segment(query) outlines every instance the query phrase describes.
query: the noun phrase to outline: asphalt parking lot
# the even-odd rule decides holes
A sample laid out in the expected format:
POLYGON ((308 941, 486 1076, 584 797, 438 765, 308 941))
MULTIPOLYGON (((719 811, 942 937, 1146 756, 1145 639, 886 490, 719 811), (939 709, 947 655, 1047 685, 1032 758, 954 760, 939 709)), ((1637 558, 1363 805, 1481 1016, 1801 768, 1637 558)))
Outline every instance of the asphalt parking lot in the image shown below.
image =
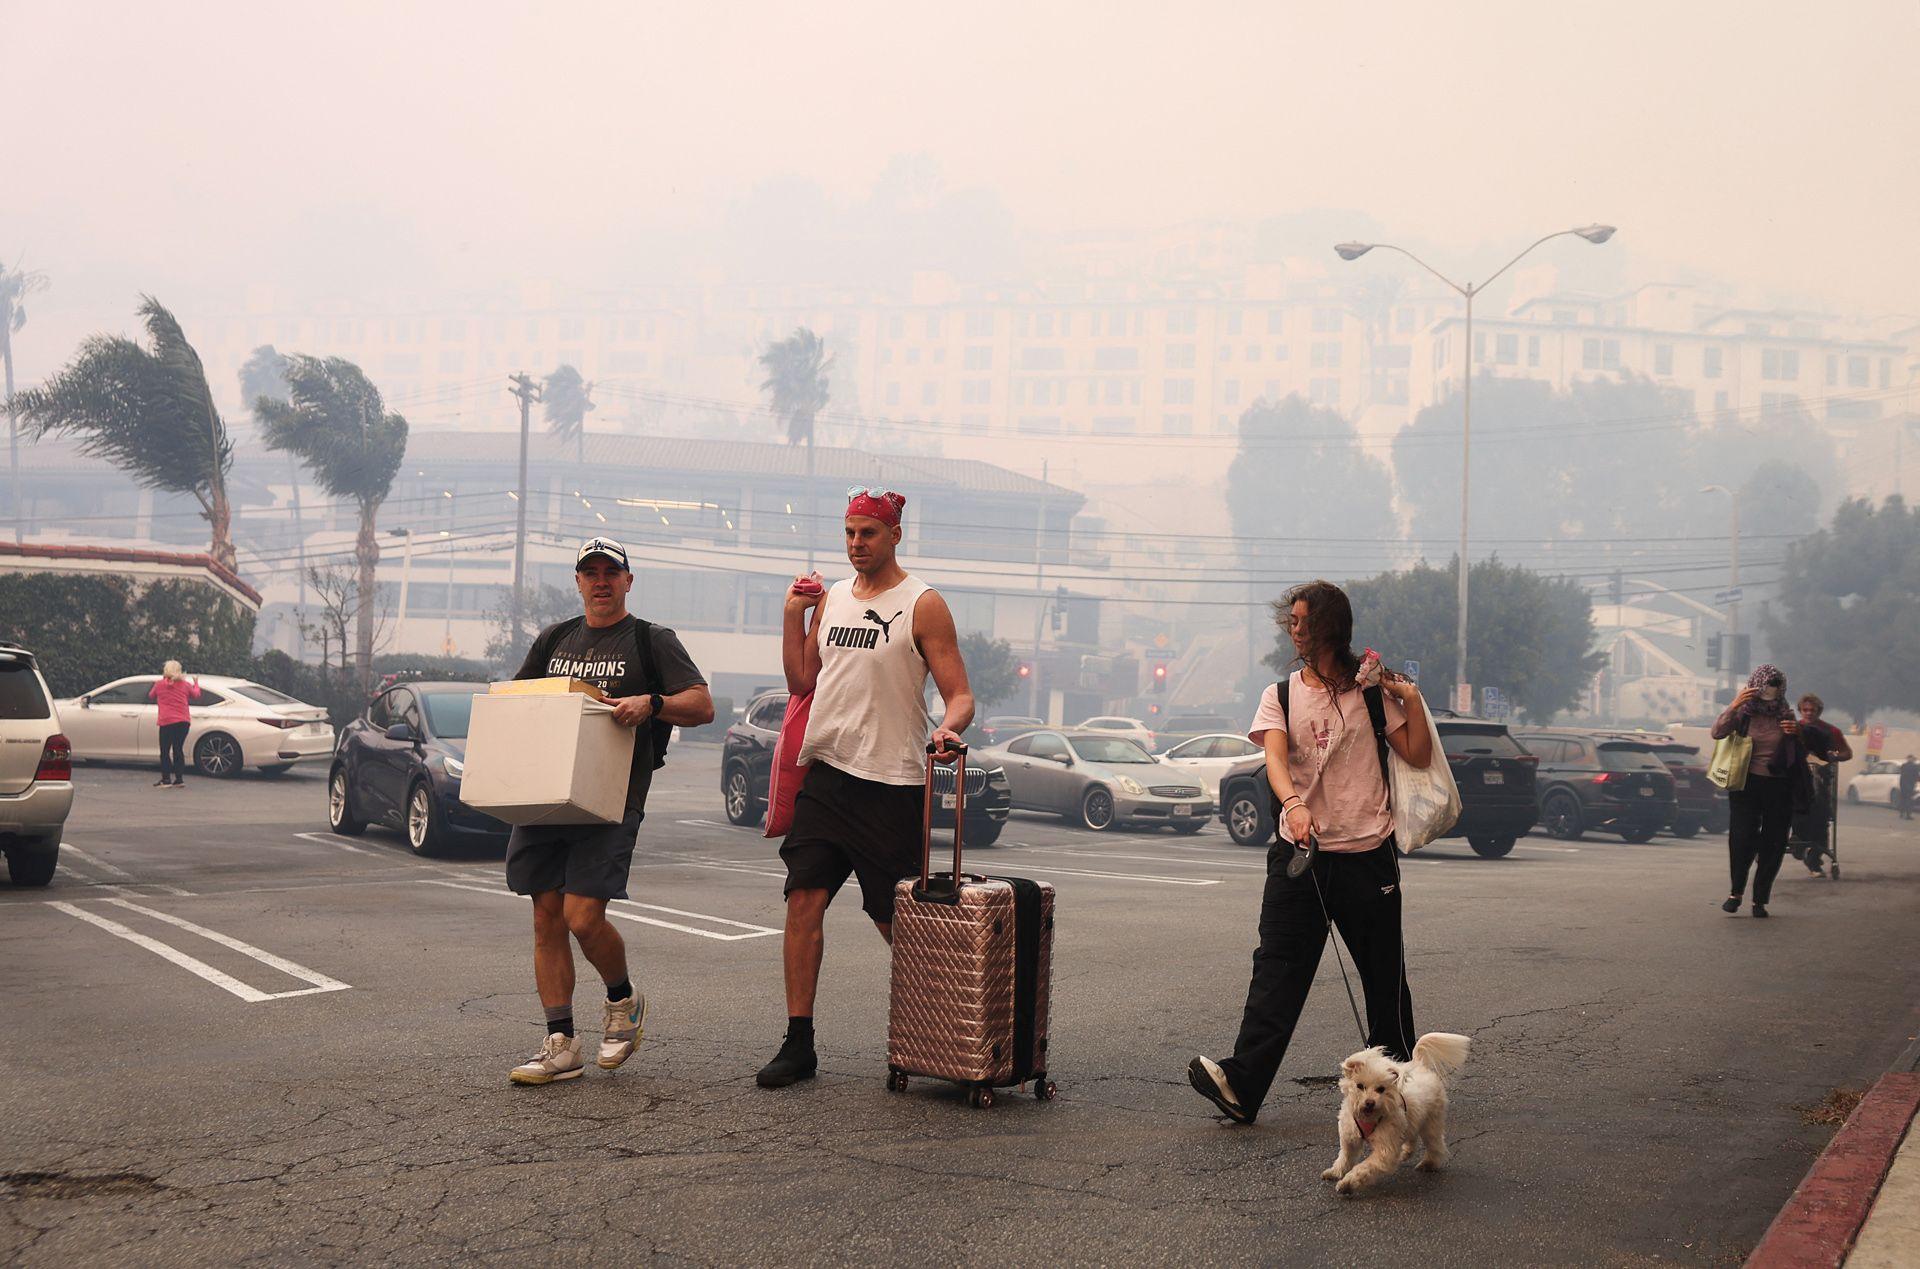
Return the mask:
MULTIPOLYGON (((416 860, 391 830, 343 839, 326 832, 322 770, 153 790, 145 770, 83 767, 62 870, 47 890, 1 889, 0 1255, 11 1262, 571 1261, 1156 1263, 1727 1264, 1748 1251, 1831 1132, 1802 1110, 1878 1076, 1916 1028, 1920 833, 1877 807, 1845 813, 1840 883, 1786 863, 1769 922, 1723 916, 1724 841, 1523 840, 1508 859, 1487 862, 1448 842, 1405 861, 1410 973, 1420 1027, 1468 1032, 1476 1047, 1456 1091, 1450 1172, 1401 1175, 1369 1198, 1342 1201, 1318 1177, 1335 1152, 1332 1073, 1357 1042, 1331 957, 1258 1127, 1224 1127, 1183 1081, 1188 1057, 1230 1047, 1245 984, 1264 859, 1221 831, 1090 833, 1022 814, 974 866, 1049 879, 1059 890, 1052 1052, 1058 1102, 1011 1096, 982 1112, 928 1080, 897 1096, 884 1090, 887 966, 882 945, 847 896, 832 909, 819 1018, 821 1078, 773 1093, 751 1081, 781 1039, 780 870, 773 842, 723 821, 715 748, 684 744, 657 780, 627 903, 614 906, 651 1009, 645 1043, 626 1068, 543 1089, 510 1088, 505 1072, 539 1043, 525 901, 505 893, 497 857, 416 860)), ((593 973, 582 963, 581 1017, 591 1017, 593 973)))

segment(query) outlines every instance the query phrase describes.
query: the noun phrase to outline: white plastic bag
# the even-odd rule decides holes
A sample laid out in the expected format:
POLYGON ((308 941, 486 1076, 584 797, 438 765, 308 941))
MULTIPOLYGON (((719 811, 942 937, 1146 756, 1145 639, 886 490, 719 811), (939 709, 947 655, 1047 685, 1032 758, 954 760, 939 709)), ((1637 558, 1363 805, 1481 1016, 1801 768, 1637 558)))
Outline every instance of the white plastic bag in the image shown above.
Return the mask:
POLYGON ((1431 740, 1431 757, 1425 769, 1414 768, 1389 746, 1390 792, 1397 844, 1402 851, 1411 852, 1447 833, 1459 819, 1462 811, 1461 798, 1432 715, 1423 707, 1422 712, 1431 740))

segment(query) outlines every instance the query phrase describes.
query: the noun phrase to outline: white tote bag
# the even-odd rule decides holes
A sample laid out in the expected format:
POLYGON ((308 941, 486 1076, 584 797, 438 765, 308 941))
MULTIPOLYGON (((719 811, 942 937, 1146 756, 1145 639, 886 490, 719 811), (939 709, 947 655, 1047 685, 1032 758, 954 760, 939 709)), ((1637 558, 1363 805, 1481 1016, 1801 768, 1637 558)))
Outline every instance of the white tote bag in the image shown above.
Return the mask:
POLYGON ((1431 756, 1426 769, 1415 768, 1389 747, 1388 755, 1391 805, 1394 817, 1397 844, 1402 851, 1411 852, 1447 833, 1459 819, 1462 811, 1461 798, 1432 715, 1423 707, 1422 712, 1431 740, 1431 756))

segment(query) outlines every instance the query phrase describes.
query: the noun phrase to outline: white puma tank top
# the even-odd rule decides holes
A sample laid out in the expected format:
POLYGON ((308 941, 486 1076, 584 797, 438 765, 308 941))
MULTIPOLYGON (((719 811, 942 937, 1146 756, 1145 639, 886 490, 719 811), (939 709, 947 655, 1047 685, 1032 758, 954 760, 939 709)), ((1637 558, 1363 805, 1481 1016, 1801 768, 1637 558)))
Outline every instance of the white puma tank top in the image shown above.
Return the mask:
POLYGON ((829 588, 818 614, 821 666, 799 762, 821 761, 848 774, 888 785, 917 786, 925 784, 925 747, 933 725, 924 700, 928 668, 915 643, 913 617, 918 599, 931 588, 910 575, 894 587, 865 601, 853 597, 854 578, 839 581, 829 588))

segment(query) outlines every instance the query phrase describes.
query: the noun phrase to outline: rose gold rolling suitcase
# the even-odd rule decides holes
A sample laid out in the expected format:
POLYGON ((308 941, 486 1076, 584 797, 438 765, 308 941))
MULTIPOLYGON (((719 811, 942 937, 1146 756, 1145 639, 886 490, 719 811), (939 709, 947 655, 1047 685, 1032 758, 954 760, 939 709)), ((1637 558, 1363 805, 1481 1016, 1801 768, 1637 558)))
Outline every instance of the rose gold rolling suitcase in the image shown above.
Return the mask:
POLYGON ((1032 1084, 1036 1097, 1051 1101, 1058 1090, 1047 1076, 1048 1021, 1053 930, 1054 888, 1025 878, 990 878, 961 872, 966 778, 963 746, 955 754, 953 871, 930 875, 935 763, 930 746, 921 873, 897 883, 888 1044, 888 1089, 904 1091, 912 1074, 948 1080, 966 1087, 971 1106, 991 1107, 994 1089, 1032 1084))

